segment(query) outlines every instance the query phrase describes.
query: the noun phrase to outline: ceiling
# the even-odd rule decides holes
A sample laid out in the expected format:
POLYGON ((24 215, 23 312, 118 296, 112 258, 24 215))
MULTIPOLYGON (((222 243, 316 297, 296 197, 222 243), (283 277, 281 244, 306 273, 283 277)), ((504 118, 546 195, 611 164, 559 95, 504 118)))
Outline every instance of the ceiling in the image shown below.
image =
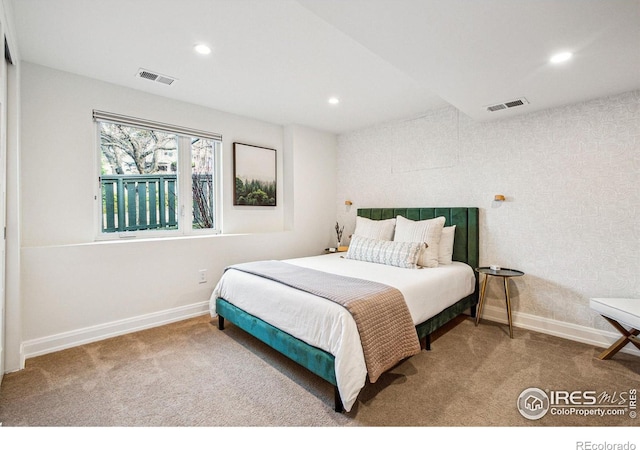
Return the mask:
POLYGON ((393 120, 415 117, 450 104, 475 120, 494 120, 640 88, 640 0, 192 0, 11 0, 20 59, 163 96, 282 125, 299 124, 339 134, 393 120), (169 86, 135 77, 140 68, 178 79, 169 86), (524 97, 527 104, 491 113, 486 107, 524 97), (560 66, 549 63, 549 57, 557 51, 572 51, 575 57, 560 66), (213 50, 208 56, 193 52, 195 43, 207 43, 213 50), (331 95, 341 99, 337 106, 327 103, 331 95))

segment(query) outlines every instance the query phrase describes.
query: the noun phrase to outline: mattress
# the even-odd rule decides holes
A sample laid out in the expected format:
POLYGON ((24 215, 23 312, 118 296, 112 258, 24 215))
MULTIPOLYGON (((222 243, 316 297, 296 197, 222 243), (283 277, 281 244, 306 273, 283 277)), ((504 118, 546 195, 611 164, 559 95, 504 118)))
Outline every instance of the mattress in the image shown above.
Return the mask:
MULTIPOLYGON (((257 276, 234 270, 227 270, 214 289, 210 301, 211 316, 216 316, 216 298, 221 297, 234 305, 309 344, 334 355, 337 385, 345 410, 350 411, 360 391, 365 386, 367 373, 361 344, 355 322, 346 309, 336 303, 257 276)), ((407 269, 347 259, 339 253, 325 255, 284 260, 289 263, 334 274, 371 280, 397 288, 403 294, 415 325, 423 322, 459 300, 473 293, 475 289, 475 276, 470 265, 458 262, 433 268, 407 269)))

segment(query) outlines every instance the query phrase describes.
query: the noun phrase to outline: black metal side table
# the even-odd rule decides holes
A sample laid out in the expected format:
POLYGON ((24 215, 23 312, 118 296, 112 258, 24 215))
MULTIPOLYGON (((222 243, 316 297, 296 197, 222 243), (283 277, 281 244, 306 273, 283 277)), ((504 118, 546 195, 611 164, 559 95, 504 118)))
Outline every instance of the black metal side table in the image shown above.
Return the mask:
POLYGON ((490 276, 498 277, 502 277, 503 279, 506 301, 510 339, 513 338, 512 316, 510 298, 508 286, 508 279, 514 277, 523 276, 524 272, 518 270, 505 268, 493 269, 490 267, 479 267, 475 269, 477 272, 485 275, 481 290, 478 311, 476 318, 476 327, 480 320, 485 300, 485 296, 487 281, 490 276))

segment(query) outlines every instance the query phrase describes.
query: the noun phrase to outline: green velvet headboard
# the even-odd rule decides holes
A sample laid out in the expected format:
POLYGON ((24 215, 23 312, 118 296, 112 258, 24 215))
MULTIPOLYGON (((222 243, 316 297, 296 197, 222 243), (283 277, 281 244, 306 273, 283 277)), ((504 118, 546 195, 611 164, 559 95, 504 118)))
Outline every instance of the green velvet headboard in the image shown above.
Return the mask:
POLYGON ((357 215, 374 220, 380 220, 394 218, 399 215, 411 220, 424 220, 442 216, 446 217, 445 226, 456 225, 454 247, 453 260, 467 263, 474 268, 478 267, 479 263, 479 212, 478 208, 457 207, 447 207, 439 208, 363 208, 357 210, 357 215))

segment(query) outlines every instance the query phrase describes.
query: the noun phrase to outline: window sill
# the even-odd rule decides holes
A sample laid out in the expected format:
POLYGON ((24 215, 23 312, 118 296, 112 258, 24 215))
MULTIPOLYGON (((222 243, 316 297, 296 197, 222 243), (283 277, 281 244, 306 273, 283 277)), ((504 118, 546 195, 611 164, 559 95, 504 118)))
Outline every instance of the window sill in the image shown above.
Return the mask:
POLYGON ((226 234, 222 233, 216 234, 205 234, 153 237, 142 237, 123 239, 103 239, 86 242, 62 244, 40 245, 25 246, 21 248, 52 248, 97 246, 145 244, 154 243, 160 244, 175 241, 186 241, 208 239, 232 239, 250 236, 264 235, 277 234, 275 235, 293 233, 289 230, 276 231, 263 233, 234 233, 226 234))

